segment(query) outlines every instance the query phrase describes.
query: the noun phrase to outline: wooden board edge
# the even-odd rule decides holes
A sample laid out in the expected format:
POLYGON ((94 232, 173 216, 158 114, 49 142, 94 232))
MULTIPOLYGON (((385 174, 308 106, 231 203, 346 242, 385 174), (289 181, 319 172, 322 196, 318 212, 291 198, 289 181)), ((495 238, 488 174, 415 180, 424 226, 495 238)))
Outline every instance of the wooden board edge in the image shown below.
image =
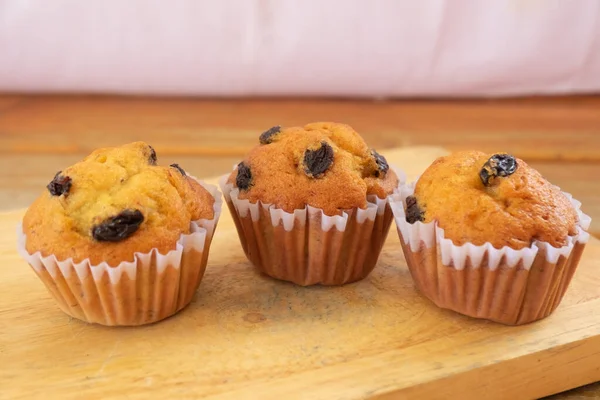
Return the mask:
POLYGON ((394 349, 368 357, 313 370, 298 373, 282 378, 257 382, 230 392, 215 396, 219 399, 237 399, 250 392, 262 399, 292 398, 300 393, 306 398, 330 398, 334 392, 336 398, 371 398, 387 400, 398 398, 484 398, 494 399, 539 397, 574 388, 600 379, 600 361, 600 345, 600 298, 564 308, 547 319, 528 325, 527 332, 521 327, 492 326, 493 332, 487 337, 482 339, 477 332, 468 333, 460 332, 448 337, 404 349, 394 349), (540 378, 530 382, 531 375, 527 372, 533 368, 542 368, 546 371, 540 378), (468 353, 458 353, 454 339, 458 337, 458 342, 469 343, 468 353), (507 386, 506 379, 493 379, 500 374, 509 377, 516 384, 507 386), (582 370, 567 380, 565 376, 576 368, 582 370), (553 329, 557 333, 551 337, 539 333, 553 329), (509 346, 513 347, 508 358, 505 349, 509 346))
POLYGON ((420 399, 445 399, 454 398, 479 400, 484 398, 488 400, 519 399, 527 399, 538 398, 562 392, 588 384, 600 381, 600 334, 568 344, 503 362, 502 366, 491 365, 434 381, 373 397, 372 400, 390 400, 411 398, 420 399), (513 379, 516 374, 521 379, 513 379), (506 385, 507 381, 515 383, 506 385), (537 370, 537 375, 531 372, 537 370))

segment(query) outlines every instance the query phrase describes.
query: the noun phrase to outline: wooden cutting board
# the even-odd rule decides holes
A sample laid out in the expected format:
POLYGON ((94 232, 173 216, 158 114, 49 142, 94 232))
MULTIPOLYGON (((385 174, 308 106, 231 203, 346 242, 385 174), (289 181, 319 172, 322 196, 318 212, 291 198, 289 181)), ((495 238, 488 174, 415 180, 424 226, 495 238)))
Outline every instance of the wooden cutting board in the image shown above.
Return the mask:
MULTIPOLYGON (((258 275, 245 259, 229 214, 225 209, 212 246, 207 272, 193 303, 176 316, 154 325, 136 328, 111 328, 86 324, 62 314, 30 268, 16 255, 15 228, 24 211, 0 214, 0 399, 42 398, 85 399, 123 398, 134 399, 172 399, 200 397, 278 399, 447 398, 476 399, 535 398, 600 380, 600 241, 591 240, 563 303, 550 318, 523 327, 510 327, 472 319, 439 309, 416 292, 403 258, 394 226, 377 267, 367 280, 342 287, 299 287, 258 275)), ((414 177, 444 150, 433 148, 406 148, 385 153, 390 161, 414 177)))

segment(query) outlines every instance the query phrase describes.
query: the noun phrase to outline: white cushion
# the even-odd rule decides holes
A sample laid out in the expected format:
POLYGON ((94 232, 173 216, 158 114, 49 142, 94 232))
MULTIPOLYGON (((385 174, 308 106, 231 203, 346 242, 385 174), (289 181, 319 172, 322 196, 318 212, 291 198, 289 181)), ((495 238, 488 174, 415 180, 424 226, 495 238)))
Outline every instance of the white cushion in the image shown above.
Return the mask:
POLYGON ((189 0, 2 0, 0 4, 0 91, 72 91, 153 94, 246 95, 356 95, 374 97, 417 95, 500 95, 594 91, 600 88, 600 0, 424 0, 227 0, 211 1, 189 0))

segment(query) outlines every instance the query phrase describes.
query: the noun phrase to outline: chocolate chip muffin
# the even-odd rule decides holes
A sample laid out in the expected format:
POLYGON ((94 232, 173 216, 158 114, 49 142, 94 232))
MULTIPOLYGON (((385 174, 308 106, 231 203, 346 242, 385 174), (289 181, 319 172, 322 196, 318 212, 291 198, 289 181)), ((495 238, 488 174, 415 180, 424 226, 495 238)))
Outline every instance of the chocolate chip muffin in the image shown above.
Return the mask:
POLYGON ((585 231, 589 226, 590 219, 579 210, 579 203, 547 181, 524 161, 505 153, 487 154, 476 151, 466 151, 439 158, 425 171, 414 185, 403 186, 400 193, 390 198, 409 269, 420 291, 442 308, 448 308, 473 317, 484 318, 508 324, 523 324, 543 318, 548 315, 558 306, 570 281, 589 235, 585 231))
POLYGON ((382 244, 388 230, 391 213, 384 200, 397 189, 399 182, 397 174, 390 168, 385 158, 367 145, 357 132, 347 125, 334 123, 313 123, 302 127, 283 128, 276 126, 259 135, 259 143, 229 176, 223 178, 222 186, 236 222, 242 243, 248 257, 259 270, 271 276, 303 285, 320 284, 342 284, 364 278, 374 267, 382 244), (314 241, 315 247, 286 255, 286 248, 294 245, 297 250, 314 241), (274 239, 286 238, 287 242, 276 245, 274 239), (326 261, 316 258, 321 257, 333 256, 326 261), (354 248, 348 247, 353 239, 356 243, 354 248), (307 238, 299 237, 308 229, 307 238), (348 266, 343 263, 349 260, 353 263, 348 266), (336 253, 362 253, 358 255, 336 253), (319 239, 323 235, 332 237, 319 239))
POLYGON ((171 292, 173 307, 168 311, 172 314, 177 307, 190 300, 204 269, 209 244, 220 207, 216 188, 204 187, 195 179, 189 176, 179 165, 159 166, 154 148, 142 142, 137 142, 119 147, 96 150, 82 161, 57 173, 42 194, 28 209, 23 219, 24 249, 28 259, 52 291, 62 294, 62 304, 69 314, 88 321, 110 324, 134 324, 150 322, 166 315, 161 312, 132 315, 119 321, 116 315, 103 315, 88 304, 72 305, 65 291, 71 286, 61 287, 60 279, 74 278, 89 271, 93 273, 86 277, 101 278, 103 270, 110 277, 119 275, 121 281, 125 279, 137 280, 138 275, 132 276, 131 265, 135 266, 137 274, 158 274, 145 284, 158 285, 161 273, 165 273, 164 285, 172 278, 187 291, 179 300, 180 291, 171 292), (41 260, 50 258, 66 265, 78 266, 81 270, 57 280, 43 271, 34 256, 41 260), (188 260, 182 258, 183 247, 195 248, 196 254, 188 260), (204 238, 198 237, 197 231, 204 231, 204 238), (181 261, 189 261, 193 264, 181 265, 181 261), (129 274, 122 275, 122 269, 126 269, 129 274), (185 277, 182 272, 192 272, 185 277), (191 282, 182 281, 190 277, 191 282))

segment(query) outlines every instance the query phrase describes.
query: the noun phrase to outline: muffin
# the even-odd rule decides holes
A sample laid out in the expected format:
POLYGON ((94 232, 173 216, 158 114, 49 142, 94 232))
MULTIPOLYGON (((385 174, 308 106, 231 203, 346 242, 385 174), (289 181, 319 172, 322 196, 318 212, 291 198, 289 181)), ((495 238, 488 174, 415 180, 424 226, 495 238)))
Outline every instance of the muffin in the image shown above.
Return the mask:
POLYGON ((524 324, 544 318, 553 312, 560 302, 570 282, 589 236, 586 231, 592 220, 580 211, 580 203, 544 179, 539 172, 528 166, 524 161, 505 153, 489 154, 475 151, 459 152, 437 159, 421 176, 415 184, 403 186, 390 200, 408 267, 418 289, 438 306, 470 316, 512 325, 524 324))
POLYGON ((314 284, 339 285, 360 280, 366 277, 374 268, 391 223, 392 213, 385 199, 396 190, 399 184, 399 177, 388 165, 384 157, 368 147, 358 133, 347 125, 332 123, 314 123, 301 127, 283 128, 276 126, 261 134, 258 143, 231 174, 222 177, 221 186, 237 228, 241 243, 247 257, 258 270, 271 277, 305 286, 314 284))
POLYGON ((57 173, 41 195, 26 211, 19 236, 19 250, 47 287, 64 312, 84 321, 106 325, 138 325, 155 322, 172 315, 190 303, 205 270, 209 248, 221 208, 220 194, 216 187, 202 184, 176 164, 166 167, 158 166, 155 150, 141 141, 119 147, 96 150, 82 161, 57 173))

